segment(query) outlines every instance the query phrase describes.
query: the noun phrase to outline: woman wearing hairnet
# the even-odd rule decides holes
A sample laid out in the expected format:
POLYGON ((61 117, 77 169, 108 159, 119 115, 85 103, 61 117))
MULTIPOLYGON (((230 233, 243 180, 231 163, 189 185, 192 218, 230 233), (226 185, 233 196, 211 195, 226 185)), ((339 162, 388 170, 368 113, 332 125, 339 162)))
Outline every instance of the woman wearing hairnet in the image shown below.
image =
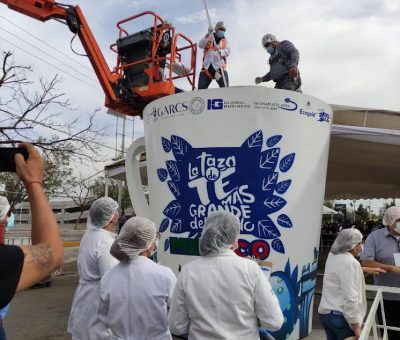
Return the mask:
POLYGON ((110 250, 111 246, 116 236, 112 231, 115 227, 118 220, 118 204, 112 199, 108 197, 103 197, 96 200, 90 208, 86 231, 80 242, 79 253, 77 263, 79 275, 79 284, 76 290, 72 305, 68 323, 68 332, 72 334, 72 339, 87 340, 98 339, 97 332, 99 325, 97 314, 98 310, 100 281, 106 271, 118 263, 116 259, 110 255, 110 250))
POLYGON ((277 299, 266 277, 256 262, 237 256, 233 251, 237 244, 241 222, 233 215, 226 212, 216 212, 209 214, 200 238, 200 258, 185 265, 179 276, 172 300, 168 319, 171 332, 176 335, 189 334, 189 339, 259 339, 257 318, 271 330, 279 330, 283 323, 283 316, 277 299))
POLYGON ((168 308, 176 282, 175 274, 169 268, 160 265, 149 259, 156 249, 157 238, 155 224, 147 218, 141 217, 135 217, 128 219, 111 247, 111 254, 121 262, 107 272, 102 279, 100 291, 101 299, 99 309, 99 318, 105 329, 98 339, 146 339, 157 340, 172 339, 167 322, 167 314, 168 308))
POLYGON ((359 230, 355 229, 344 229, 337 236, 332 246, 326 262, 323 282, 322 295, 318 310, 320 319, 325 331, 328 340, 343 340, 354 335, 357 340, 361 333, 361 325, 365 315, 367 306, 363 271, 360 264, 355 257, 360 255, 362 251, 362 244, 363 236, 359 230))

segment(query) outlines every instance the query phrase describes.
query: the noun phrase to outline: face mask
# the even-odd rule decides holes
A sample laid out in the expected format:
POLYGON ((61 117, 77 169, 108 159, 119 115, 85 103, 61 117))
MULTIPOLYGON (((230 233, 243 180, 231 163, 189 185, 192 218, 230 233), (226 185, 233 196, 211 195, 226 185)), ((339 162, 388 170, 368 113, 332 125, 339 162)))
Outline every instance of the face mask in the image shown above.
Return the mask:
POLYGON ((218 30, 217 33, 217 37, 219 38, 223 38, 225 33, 224 31, 218 30))
POLYGON ((157 251, 159 244, 159 239, 156 239, 155 243, 155 247, 154 250, 152 250, 149 257, 152 257, 157 251))
POLYGON ((268 46, 266 49, 269 54, 272 55, 273 54, 275 50, 272 46, 268 46))
POLYGON ((11 215, 7 220, 7 230, 9 230, 13 228, 15 224, 15 216, 12 212, 11 215))
POLYGON ((400 233, 400 222, 397 222, 394 228, 394 231, 398 233, 399 235, 400 233))

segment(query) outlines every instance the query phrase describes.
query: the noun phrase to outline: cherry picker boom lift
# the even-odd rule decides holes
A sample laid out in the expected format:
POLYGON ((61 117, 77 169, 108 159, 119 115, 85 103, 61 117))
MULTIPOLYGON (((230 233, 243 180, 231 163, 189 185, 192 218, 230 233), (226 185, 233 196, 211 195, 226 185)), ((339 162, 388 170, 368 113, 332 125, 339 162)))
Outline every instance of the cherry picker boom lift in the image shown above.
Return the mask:
POLYGON ((111 50, 117 53, 117 64, 114 69, 110 70, 101 51, 79 6, 75 6, 58 3, 53 0, 0 0, 11 9, 41 21, 54 19, 66 22, 71 32, 78 35, 105 94, 105 106, 121 114, 132 116, 141 116, 143 108, 154 99, 173 94, 180 91, 175 86, 173 81, 180 78, 186 78, 193 90, 195 86, 196 58, 197 45, 184 35, 176 32, 174 27, 155 13, 150 11, 143 12, 118 22, 117 27, 119 32, 117 41, 110 46, 111 50), (152 16, 154 25, 139 32, 131 34, 124 28, 124 24, 145 16, 152 16), (190 66, 183 65, 182 57, 185 50, 189 52, 190 66))

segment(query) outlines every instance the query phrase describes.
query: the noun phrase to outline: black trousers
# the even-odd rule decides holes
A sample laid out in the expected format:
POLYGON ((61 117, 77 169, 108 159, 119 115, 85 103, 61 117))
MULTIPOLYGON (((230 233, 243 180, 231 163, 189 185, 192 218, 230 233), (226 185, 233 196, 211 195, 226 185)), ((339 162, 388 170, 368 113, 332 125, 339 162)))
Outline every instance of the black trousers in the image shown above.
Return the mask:
MULTIPOLYGON (((385 313, 386 324, 387 326, 400 327, 400 319, 399 315, 400 305, 400 301, 384 300, 383 301, 385 313)), ((400 331, 396 331, 388 330, 388 339, 391 340, 396 340, 400 339, 400 331)), ((378 320, 379 324, 383 324, 381 311, 380 304, 377 311, 378 320)), ((383 330, 381 330, 381 335, 383 335, 383 330)))

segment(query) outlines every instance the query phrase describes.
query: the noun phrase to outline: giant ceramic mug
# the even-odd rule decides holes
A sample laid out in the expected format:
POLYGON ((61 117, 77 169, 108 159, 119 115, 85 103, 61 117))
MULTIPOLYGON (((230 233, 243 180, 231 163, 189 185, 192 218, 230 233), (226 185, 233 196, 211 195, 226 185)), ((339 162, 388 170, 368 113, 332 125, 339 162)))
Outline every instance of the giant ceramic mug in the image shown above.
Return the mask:
POLYGON ((272 334, 279 339, 291 333, 291 338, 303 337, 308 334, 311 326, 312 305, 320 232, 321 214, 324 195, 332 113, 330 106, 318 99, 301 93, 257 87, 233 87, 181 93, 156 100, 146 107, 143 115, 145 134, 145 140, 139 139, 129 148, 126 163, 129 192, 137 215, 147 216, 155 222, 162 235, 158 253, 158 261, 178 272, 183 265, 198 256, 198 240, 209 212, 222 210, 231 212, 240 218, 242 228, 239 242, 238 255, 264 260, 264 269, 270 270, 270 281, 280 301, 286 320, 281 330, 272 334), (138 154, 146 150, 149 197, 149 205, 144 195, 139 174, 138 154))

